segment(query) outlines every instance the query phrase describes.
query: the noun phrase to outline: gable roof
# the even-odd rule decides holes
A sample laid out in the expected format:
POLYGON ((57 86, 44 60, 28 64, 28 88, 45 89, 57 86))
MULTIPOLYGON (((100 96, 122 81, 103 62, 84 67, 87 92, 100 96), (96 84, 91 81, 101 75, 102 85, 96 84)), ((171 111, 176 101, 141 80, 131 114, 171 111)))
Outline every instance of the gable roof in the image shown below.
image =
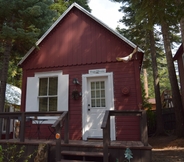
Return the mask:
MULTIPOLYGON (((56 26, 69 12, 73 7, 75 7, 84 13, 91 18, 104 27, 112 33, 118 37, 132 47, 135 48, 138 46, 134 44, 134 43, 130 41, 126 38, 114 30, 112 29, 104 23, 95 17, 90 13, 82 7, 76 3, 74 3, 58 18, 52 25, 42 36, 36 43, 35 45, 38 46, 47 36, 56 26)), ((27 58, 34 50, 37 47, 33 46, 26 54, 18 64, 18 66, 22 64, 27 58)), ((138 48, 138 51, 145 53, 144 52, 142 49, 138 48)))

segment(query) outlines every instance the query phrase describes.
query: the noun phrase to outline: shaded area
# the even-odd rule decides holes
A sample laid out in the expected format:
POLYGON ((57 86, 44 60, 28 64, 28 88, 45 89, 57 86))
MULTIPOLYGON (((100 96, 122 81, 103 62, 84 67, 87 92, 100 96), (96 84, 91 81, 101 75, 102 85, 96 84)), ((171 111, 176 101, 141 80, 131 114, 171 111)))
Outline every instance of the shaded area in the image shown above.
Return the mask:
POLYGON ((149 144, 152 145, 153 149, 152 150, 152 162, 183 162, 184 160, 184 138, 177 139, 176 136, 161 136, 159 137, 150 137, 149 140, 149 144))

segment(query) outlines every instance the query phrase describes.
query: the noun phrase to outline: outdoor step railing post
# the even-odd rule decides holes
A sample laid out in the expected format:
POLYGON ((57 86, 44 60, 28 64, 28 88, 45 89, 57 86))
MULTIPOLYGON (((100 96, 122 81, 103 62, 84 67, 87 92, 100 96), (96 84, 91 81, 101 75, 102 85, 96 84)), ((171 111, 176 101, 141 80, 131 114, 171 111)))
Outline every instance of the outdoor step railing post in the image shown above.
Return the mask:
POLYGON ((21 113, 20 126, 21 124, 20 133, 20 142, 24 142, 25 138, 25 113, 23 112, 21 113))
MULTIPOLYGON (((56 138, 56 149, 55 147, 56 151, 56 162, 60 161, 61 159, 61 136, 58 138, 56 138)), ((58 125, 55 127, 56 131, 56 135, 59 134, 60 136, 61 130, 60 129, 60 125, 58 125)))
POLYGON ((110 112, 108 111, 106 111, 104 117, 103 122, 101 127, 103 130, 103 155, 104 153, 103 158, 103 162, 108 162, 108 148, 110 144, 110 112))
POLYGON ((69 143, 69 119, 68 112, 66 112, 64 126, 64 143, 69 143))
POLYGON ((9 139, 10 131, 10 117, 5 118, 6 120, 6 139, 9 139))
POLYGON ((142 111, 141 118, 141 123, 140 121, 141 127, 141 140, 144 145, 144 146, 148 146, 148 138, 147 131, 148 133, 147 128, 147 122, 146 115, 146 111, 144 111, 146 110, 142 111))

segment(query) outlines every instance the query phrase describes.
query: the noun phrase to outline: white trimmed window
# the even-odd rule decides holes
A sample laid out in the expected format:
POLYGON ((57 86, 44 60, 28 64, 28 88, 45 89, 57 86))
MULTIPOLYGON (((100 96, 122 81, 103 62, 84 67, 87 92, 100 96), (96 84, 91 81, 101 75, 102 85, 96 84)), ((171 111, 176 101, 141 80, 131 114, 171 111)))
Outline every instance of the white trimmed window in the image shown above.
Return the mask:
POLYGON ((57 96, 58 88, 58 77, 48 77, 44 78, 39 78, 39 92, 38 97, 39 107, 39 111, 43 112, 52 111, 57 111, 57 106, 58 94, 57 96))
POLYGON ((28 77, 27 79, 27 83, 26 102, 26 112, 33 111, 40 111, 44 112, 49 111, 68 111, 68 90, 69 84, 68 79, 69 81, 69 75, 64 75, 63 76, 62 71, 56 71, 52 72, 48 72, 36 73, 34 77, 28 77))

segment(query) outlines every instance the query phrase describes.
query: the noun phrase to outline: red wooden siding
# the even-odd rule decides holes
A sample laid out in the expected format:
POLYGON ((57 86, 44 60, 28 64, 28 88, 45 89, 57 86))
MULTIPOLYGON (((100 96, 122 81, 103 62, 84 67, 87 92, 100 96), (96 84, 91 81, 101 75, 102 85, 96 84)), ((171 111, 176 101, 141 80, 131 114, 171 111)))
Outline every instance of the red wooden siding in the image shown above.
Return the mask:
MULTIPOLYGON (((127 63, 121 62, 113 62, 106 64, 105 63, 101 64, 94 64, 79 66, 81 65, 75 66, 66 67, 50 68, 44 69, 44 71, 62 70, 64 74, 69 74, 69 100, 70 134, 70 139, 75 139, 80 140, 82 136, 82 97, 78 100, 74 100, 71 95, 73 90, 77 88, 80 91, 82 91, 82 87, 78 84, 77 86, 73 84, 73 78, 78 78, 79 82, 82 83, 82 74, 87 74, 89 69, 94 69, 98 68, 100 69, 105 68, 109 72, 113 72, 114 88, 114 95, 115 109, 120 110, 138 110, 138 104, 137 93, 136 89, 135 80, 134 61, 131 61, 127 63), (130 93, 127 95, 123 95, 121 89, 125 87, 130 87, 130 93)), ((140 139, 139 132, 139 120, 135 118, 126 118, 122 117, 120 118, 116 118, 116 130, 117 140, 136 140, 140 139)), ((39 70, 27 70, 25 78, 31 76, 39 70)), ((22 105, 22 109, 24 110, 25 104, 25 88, 24 88, 23 93, 22 105)), ((26 80, 23 80, 23 86, 26 87, 26 80)))
POLYGON ((41 43, 39 46, 39 50, 35 50, 23 64, 23 67, 27 69, 38 68, 51 67, 68 66, 85 64, 98 63, 110 62, 115 61, 117 56, 126 56, 130 54, 134 49, 128 45, 123 41, 108 30, 80 11, 75 8, 73 8, 62 20, 49 34, 41 43))

